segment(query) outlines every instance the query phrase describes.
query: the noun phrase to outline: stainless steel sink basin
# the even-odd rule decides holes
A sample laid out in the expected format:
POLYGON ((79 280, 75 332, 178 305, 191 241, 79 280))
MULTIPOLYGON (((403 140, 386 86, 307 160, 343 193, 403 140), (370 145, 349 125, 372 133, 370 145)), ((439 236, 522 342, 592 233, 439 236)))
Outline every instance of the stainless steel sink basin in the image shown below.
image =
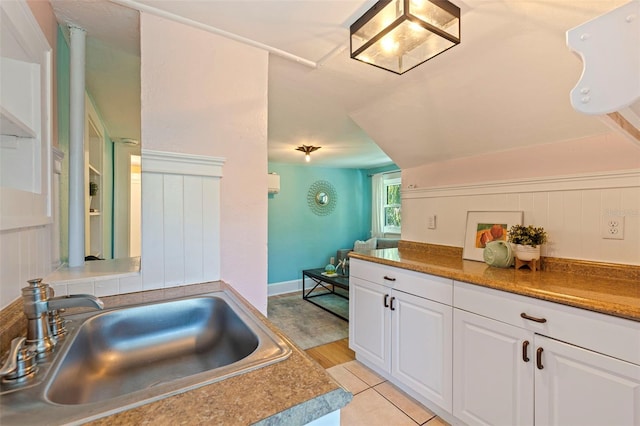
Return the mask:
POLYGON ((273 333, 229 293, 222 291, 200 296, 157 303, 71 316, 70 334, 56 351, 54 359, 41 367, 38 383, 15 389, 3 388, 0 394, 0 425, 82 422, 201 386, 285 359, 292 352, 285 341, 273 333))

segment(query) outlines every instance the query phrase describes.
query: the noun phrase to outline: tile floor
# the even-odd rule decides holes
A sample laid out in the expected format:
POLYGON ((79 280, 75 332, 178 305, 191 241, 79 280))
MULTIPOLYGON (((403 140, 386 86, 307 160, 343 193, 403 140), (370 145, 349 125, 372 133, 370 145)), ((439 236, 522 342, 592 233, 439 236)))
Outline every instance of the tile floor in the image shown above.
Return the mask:
POLYGON ((449 424, 440 418, 387 381, 357 361, 353 360, 327 369, 328 373, 346 389, 353 393, 353 400, 341 410, 341 426, 353 426, 362 425, 373 426, 377 425, 384 426, 392 425, 397 426, 410 425, 444 426, 449 424))

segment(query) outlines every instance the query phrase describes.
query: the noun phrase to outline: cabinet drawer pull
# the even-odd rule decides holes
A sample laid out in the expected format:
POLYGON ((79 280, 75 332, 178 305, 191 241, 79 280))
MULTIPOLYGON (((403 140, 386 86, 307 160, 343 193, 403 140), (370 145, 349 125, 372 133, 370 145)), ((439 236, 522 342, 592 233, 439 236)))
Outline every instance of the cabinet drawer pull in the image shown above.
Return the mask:
POLYGON ((548 321, 544 318, 538 318, 530 316, 523 312, 520 316, 525 319, 536 322, 541 323, 545 323, 548 321))
POLYGON ((385 275, 383 278, 384 278, 384 280, 395 282, 397 280, 395 279, 397 278, 389 277, 385 275))
POLYGON ((536 361, 537 367, 540 371, 541 370, 544 368, 542 362, 542 358, 543 348, 541 347, 539 347, 536 352, 536 361))
POLYGON ((528 351, 529 341, 527 341, 525 340, 522 345, 522 358, 525 363, 529 362, 530 360, 530 358, 528 356, 528 351))
POLYGON ((390 308, 393 312, 395 309, 394 304, 394 300, 396 299, 395 297, 391 297, 390 302, 390 308))
POLYGON ((384 296, 383 304, 385 308, 388 308, 389 307, 388 300, 389 296, 390 295, 386 294, 384 296))

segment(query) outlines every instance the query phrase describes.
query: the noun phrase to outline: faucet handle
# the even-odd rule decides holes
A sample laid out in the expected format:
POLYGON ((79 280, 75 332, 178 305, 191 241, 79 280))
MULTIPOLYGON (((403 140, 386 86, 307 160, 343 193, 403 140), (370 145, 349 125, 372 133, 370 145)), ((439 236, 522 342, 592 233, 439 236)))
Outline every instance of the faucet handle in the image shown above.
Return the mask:
POLYGON ((6 363, 0 368, 0 377, 4 379, 4 381, 14 381, 19 382, 29 379, 37 370, 36 357, 36 353, 32 351, 30 346, 25 346, 26 338, 24 337, 17 337, 12 340, 11 347, 8 352, 6 363))
POLYGON ((36 278, 34 279, 27 280, 27 281, 31 287, 38 287, 42 285, 43 278, 36 278))

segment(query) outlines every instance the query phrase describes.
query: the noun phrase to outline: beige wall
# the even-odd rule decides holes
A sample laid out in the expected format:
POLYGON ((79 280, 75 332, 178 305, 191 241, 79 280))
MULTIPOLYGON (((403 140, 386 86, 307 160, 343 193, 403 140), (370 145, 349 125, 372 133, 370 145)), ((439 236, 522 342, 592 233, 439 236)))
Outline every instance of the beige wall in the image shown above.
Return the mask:
POLYGON ((142 103, 142 145, 144 149, 202 155, 226 158, 221 186, 221 278, 232 285, 259 310, 266 313, 267 281, 267 99, 268 53, 207 32, 147 14, 141 13, 142 103))
POLYGON ((640 169, 640 146, 618 133, 609 132, 599 135, 568 140, 476 156, 429 164, 405 170, 403 174, 403 187, 425 188, 479 182, 566 175, 581 173, 603 172, 617 170, 640 169))

